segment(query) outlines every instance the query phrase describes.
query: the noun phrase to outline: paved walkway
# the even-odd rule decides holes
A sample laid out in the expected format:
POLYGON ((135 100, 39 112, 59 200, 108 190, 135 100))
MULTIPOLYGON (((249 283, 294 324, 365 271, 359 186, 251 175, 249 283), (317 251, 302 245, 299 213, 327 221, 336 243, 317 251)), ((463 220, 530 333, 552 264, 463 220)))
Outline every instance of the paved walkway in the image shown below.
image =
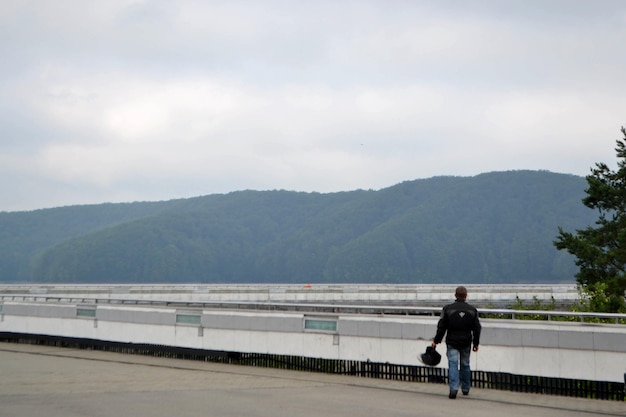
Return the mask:
POLYGON ((189 417, 193 416, 230 417, 363 417, 454 416, 475 417, 503 416, 512 417, 569 417, 626 416, 626 403, 506 392, 474 388, 468 397, 459 396, 455 401, 447 399, 446 385, 403 382, 198 362, 120 354, 116 353, 0 343, 0 417, 126 417, 189 417))

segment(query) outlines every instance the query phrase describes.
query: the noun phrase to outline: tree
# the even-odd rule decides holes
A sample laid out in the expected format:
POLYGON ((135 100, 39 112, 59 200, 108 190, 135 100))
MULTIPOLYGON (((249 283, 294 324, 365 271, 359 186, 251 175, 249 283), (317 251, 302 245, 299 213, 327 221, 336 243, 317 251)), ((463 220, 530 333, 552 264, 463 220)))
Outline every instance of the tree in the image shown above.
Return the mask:
POLYGON ((576 234, 565 232, 560 226, 558 239, 554 243, 557 249, 566 250, 577 258, 576 264, 579 268, 576 279, 588 306, 596 311, 617 312, 626 312, 625 298, 626 280, 626 129, 622 126, 623 139, 618 139, 615 150, 618 158, 618 170, 613 172, 605 163, 597 163, 586 178, 589 187, 585 190, 587 196, 582 200, 584 205, 600 212, 595 228, 589 226, 583 230, 576 230, 576 234))

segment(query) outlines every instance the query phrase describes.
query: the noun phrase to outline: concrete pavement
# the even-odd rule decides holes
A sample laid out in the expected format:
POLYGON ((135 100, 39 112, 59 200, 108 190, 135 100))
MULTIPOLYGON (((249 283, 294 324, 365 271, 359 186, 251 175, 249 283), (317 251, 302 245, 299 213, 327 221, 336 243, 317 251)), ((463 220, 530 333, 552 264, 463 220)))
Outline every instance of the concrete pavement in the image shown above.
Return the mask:
POLYGON ((117 417, 121 416, 172 417, 208 416, 223 417, 347 417, 406 417, 410 416, 445 417, 460 415, 467 417, 505 416, 510 417, 565 417, 626 416, 626 403, 518 393, 473 388, 469 397, 460 396, 455 400, 448 400, 446 385, 394 381, 199 362, 95 351, 0 343, 0 417, 117 417))

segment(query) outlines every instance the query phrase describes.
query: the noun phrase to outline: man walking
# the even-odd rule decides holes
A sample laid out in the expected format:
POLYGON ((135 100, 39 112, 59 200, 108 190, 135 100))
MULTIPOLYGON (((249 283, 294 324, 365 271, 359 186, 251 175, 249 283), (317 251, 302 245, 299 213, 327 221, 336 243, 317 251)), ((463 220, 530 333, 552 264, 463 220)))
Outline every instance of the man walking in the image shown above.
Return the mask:
POLYGON ((444 306, 437 327, 436 335, 432 343, 433 348, 440 343, 446 333, 447 355, 449 366, 449 399, 455 399, 460 385, 463 395, 468 395, 471 383, 470 356, 471 350, 478 351, 481 330, 481 326, 476 308, 466 302, 467 294, 467 289, 460 285, 455 292, 456 302, 444 306))

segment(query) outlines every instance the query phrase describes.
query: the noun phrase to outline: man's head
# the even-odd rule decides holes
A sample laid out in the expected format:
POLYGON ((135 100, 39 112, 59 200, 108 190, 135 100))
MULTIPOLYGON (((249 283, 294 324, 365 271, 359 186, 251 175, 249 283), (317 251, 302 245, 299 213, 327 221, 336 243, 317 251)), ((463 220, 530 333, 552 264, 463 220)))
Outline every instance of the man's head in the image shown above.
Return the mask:
POLYGON ((465 300, 467 297, 467 290, 464 286, 460 286, 456 288, 455 295, 456 299, 465 300))

